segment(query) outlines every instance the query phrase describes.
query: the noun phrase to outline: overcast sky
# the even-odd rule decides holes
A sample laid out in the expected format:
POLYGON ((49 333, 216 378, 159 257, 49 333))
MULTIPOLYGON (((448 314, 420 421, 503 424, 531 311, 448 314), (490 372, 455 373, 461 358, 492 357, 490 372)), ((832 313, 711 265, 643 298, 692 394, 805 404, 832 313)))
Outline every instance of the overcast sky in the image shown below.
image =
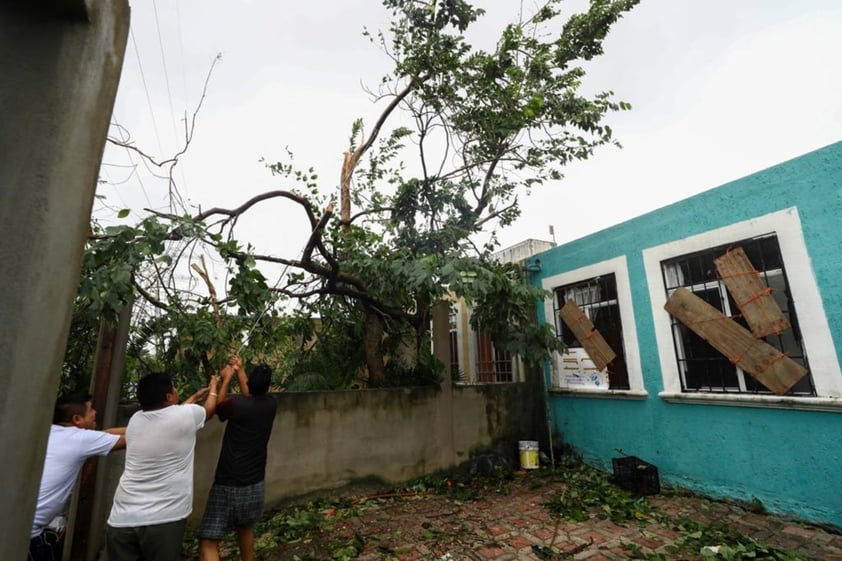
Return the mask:
MULTIPOLYGON (((612 116, 609 121, 624 149, 605 147, 590 160, 570 167, 563 182, 545 185, 523 202, 523 218, 498 235, 504 247, 529 238, 550 239, 549 227, 553 225, 557 243, 572 240, 842 139, 842 3, 837 0, 644 0, 613 27, 605 46, 606 54, 588 67, 587 91, 613 90, 618 98, 632 103, 632 111, 612 116)), ((361 35, 363 28, 385 28, 387 14, 377 0, 326 0, 310 3, 269 0, 220 1, 216 0, 132 1, 132 28, 114 112, 115 120, 128 130, 135 145, 156 156, 170 156, 180 148, 184 114, 194 110, 210 65, 217 53, 223 55, 212 76, 193 141, 176 175, 181 191, 195 207, 236 206, 259 192, 292 187, 271 176, 259 160, 276 161, 290 148, 301 166, 315 165, 325 188, 335 188, 352 121, 361 116, 370 125, 378 113, 360 84, 373 85, 388 67, 387 59, 361 35)), ((100 192, 112 208, 166 208, 166 186, 123 151, 108 147, 100 192)), ((298 209, 279 201, 251 217, 248 233, 260 251, 296 256, 308 235, 298 209)), ((478 5, 495 6, 475 36, 481 41, 518 13, 519 1, 487 0, 478 5)), ((96 206, 98 215, 107 219, 109 212, 100 200, 96 206)))

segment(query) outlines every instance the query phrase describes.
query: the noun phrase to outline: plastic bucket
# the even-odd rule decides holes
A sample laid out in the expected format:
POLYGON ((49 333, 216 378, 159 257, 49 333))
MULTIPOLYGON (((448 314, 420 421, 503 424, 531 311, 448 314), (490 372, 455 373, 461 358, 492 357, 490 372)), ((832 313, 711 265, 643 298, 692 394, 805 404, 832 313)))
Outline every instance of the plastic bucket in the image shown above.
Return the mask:
POLYGON ((538 441, 518 441, 520 463, 521 469, 537 469, 539 466, 538 458, 539 452, 539 448, 538 441))

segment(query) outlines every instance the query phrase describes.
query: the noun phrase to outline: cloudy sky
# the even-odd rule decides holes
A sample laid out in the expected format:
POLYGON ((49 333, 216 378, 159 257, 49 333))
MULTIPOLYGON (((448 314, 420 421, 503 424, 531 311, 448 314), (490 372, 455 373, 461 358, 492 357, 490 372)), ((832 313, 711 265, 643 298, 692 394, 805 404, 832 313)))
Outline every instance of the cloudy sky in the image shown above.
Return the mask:
MULTIPOLYGON (((499 236, 504 247, 528 238, 550 239, 549 226, 561 244, 842 139, 842 1, 829 0, 644 0, 615 25, 605 45, 606 55, 590 65, 585 87, 590 91, 613 90, 618 98, 632 103, 633 111, 612 116, 609 122, 625 148, 603 148, 592 160, 571 166, 564 181, 541 188, 523 203, 523 218, 499 236)), ((292 187, 271 176, 259 159, 278 161, 289 147, 302 167, 315 166, 325 188, 335 187, 353 119, 360 117, 370 124, 378 114, 361 85, 373 85, 388 67, 387 59, 361 35, 363 28, 385 28, 386 14, 378 0, 325 0, 313 3, 290 3, 273 0, 177 0, 132 1, 132 26, 114 116, 136 146, 158 158, 170 156, 183 146, 184 114, 193 114, 212 60, 221 53, 198 118, 194 138, 174 177, 191 208, 232 207, 263 191, 292 187)), ((124 149, 106 149, 97 214, 107 221, 120 208, 167 208, 166 185, 124 149)), ((263 251, 295 257, 308 236, 298 210, 278 201, 251 216, 246 235, 263 251)), ((515 0, 483 0, 490 13, 474 36, 485 41, 521 8, 515 0)), ((571 9, 582 5, 580 0, 569 0, 571 9)))

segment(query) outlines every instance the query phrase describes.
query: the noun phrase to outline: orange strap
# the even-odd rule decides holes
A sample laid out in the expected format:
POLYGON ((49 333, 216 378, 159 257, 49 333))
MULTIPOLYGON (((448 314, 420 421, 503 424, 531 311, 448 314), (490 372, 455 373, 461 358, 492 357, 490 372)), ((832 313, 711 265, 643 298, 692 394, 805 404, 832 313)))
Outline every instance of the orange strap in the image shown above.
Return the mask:
POLYGON ((761 298, 769 295, 773 292, 771 287, 766 287, 768 288, 763 289, 754 295, 750 298, 743 302, 738 303, 738 307, 742 308, 743 306, 761 298))
POLYGON ((733 365, 738 365, 739 363, 745 356, 754 346, 754 342, 745 348, 741 354, 734 358, 729 358, 730 363, 733 365))

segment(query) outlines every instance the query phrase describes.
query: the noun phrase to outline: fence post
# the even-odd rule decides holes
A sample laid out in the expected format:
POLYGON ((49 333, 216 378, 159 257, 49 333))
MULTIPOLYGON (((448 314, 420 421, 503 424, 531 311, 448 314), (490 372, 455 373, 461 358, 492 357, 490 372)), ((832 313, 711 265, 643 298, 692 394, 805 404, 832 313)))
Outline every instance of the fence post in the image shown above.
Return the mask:
MULTIPOLYGON (((72 561, 94 561, 104 542, 104 527, 107 516, 106 509, 111 499, 105 489, 108 457, 91 457, 83 468, 74 498, 74 515, 69 522, 68 541, 65 547, 66 558, 72 561)), ((116 423, 132 313, 133 298, 122 307, 117 326, 110 325, 105 319, 101 319, 91 382, 93 408, 97 411, 98 427, 103 429, 113 427, 116 423)))

